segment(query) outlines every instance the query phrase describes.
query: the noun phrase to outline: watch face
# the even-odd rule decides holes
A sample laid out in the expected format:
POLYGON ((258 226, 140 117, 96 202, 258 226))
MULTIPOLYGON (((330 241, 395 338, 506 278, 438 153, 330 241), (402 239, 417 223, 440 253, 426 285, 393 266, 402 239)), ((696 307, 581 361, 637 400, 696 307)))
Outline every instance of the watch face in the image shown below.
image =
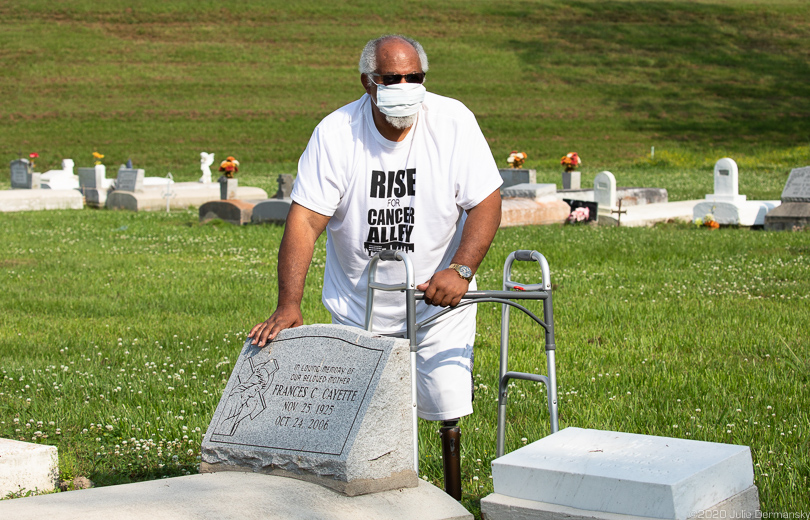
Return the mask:
POLYGON ((457 268, 457 270, 462 277, 469 280, 472 276, 473 274, 471 268, 467 266, 463 265, 462 265, 457 268))

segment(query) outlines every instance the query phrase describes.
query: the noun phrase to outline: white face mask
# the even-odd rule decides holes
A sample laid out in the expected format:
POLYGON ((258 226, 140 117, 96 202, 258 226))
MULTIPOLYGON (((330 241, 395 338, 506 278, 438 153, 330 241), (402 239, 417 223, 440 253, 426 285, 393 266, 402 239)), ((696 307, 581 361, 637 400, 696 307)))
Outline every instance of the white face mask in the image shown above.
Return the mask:
POLYGON ((380 84, 377 85, 377 106, 383 114, 394 117, 406 117, 416 114, 419 110, 425 97, 426 91, 424 85, 413 83, 399 83, 387 86, 380 84))

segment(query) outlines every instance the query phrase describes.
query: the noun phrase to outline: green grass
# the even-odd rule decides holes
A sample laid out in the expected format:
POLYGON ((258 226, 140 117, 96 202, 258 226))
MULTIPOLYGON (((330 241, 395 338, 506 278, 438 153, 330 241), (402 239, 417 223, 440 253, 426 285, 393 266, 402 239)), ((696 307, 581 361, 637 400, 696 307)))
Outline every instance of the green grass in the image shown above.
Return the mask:
MULTIPOLYGON (((5 247, 0 254, 0 305, 4 309, 0 331, 0 436, 59 446, 62 474, 86 476, 103 485, 195 472, 201 441, 248 329, 270 313, 276 294, 275 255, 283 228, 276 226, 198 225, 195 211, 142 214, 87 210, 2 214, 5 247)), ((552 268, 561 425, 749 445, 764 511, 794 511, 808 508, 810 406, 807 314, 809 289, 807 232, 785 233, 667 225, 650 229, 547 226, 503 229, 478 274, 481 288, 499 289, 503 262, 512 250, 531 247, 545 253, 552 268)), ((464 505, 476 512, 479 499, 492 491, 489 463, 494 459, 500 310, 494 303, 479 306, 475 413, 462 421, 464 505)), ((543 386, 517 381, 510 394, 507 451, 549 434, 543 386)), ((512 313, 510 370, 546 373, 541 330, 518 313, 512 313)), ((436 423, 421 423, 421 474, 440 486, 442 473, 436 423)), ((318 294, 325 255, 322 240, 317 248, 303 310, 308 323, 329 321, 318 294)), ((530 283, 540 277, 536 265, 518 263, 512 278, 530 283)))
MULTIPOLYGON (((94 150, 104 154, 109 170, 129 159, 155 177, 171 171, 177 180, 197 180, 201 150, 241 160, 240 183, 275 191, 275 176, 292 172, 314 126, 323 116, 362 94, 356 66, 362 44, 381 33, 400 32, 419 38, 431 58, 427 89, 460 99, 475 112, 500 166, 513 149, 527 152, 540 182, 560 183, 559 157, 574 150, 583 158, 583 186, 601 170, 612 170, 621 186, 666 187, 671 200, 700 198, 713 190, 712 167, 720 157, 733 157, 740 166, 740 192, 752 199, 778 199, 790 169, 810 164, 810 12, 803 1, 522 1, 296 2, 140 2, 136 8, 115 1, 0 2, 0 153, 6 161, 38 151, 38 171, 56 168, 64 157, 90 167, 94 150)), ((270 313, 276 298, 275 258, 282 227, 198 224, 195 211, 147 214, 84 210, 0 215, 4 246, 0 252, 0 436, 58 445, 63 477, 86 476, 102 485, 196 472, 200 443, 247 330, 270 313)), ((751 445, 763 511, 801 511, 810 507, 808 324, 808 234, 669 226, 641 229, 548 226, 501 230, 479 274, 481 288, 499 288, 503 259, 515 248, 535 248, 546 255, 552 268, 562 425, 751 445)), ((464 505, 477 512, 479 499, 492 491, 489 464, 494 455, 499 308, 483 304, 479 310, 475 414, 463 420, 464 505)), ((543 387, 517 381, 511 393, 507 450, 549 434, 543 387)), ((537 327, 513 312, 512 370, 542 371, 545 363, 537 327)), ((319 243, 303 308, 308 323, 329 321, 318 292, 325 254, 319 243)), ((436 424, 421 423, 421 469, 429 481, 441 482, 436 424)), ((538 274, 522 264, 514 273, 530 281, 538 274)), ((9 187, 9 174, 0 174, 0 189, 9 187)))

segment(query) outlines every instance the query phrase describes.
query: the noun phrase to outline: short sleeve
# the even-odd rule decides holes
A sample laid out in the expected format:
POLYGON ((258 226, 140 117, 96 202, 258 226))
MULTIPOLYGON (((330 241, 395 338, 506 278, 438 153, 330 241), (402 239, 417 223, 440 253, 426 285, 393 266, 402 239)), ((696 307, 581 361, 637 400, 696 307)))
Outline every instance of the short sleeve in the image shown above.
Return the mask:
POLYGON ((316 127, 303 154, 298 162, 298 172, 291 195, 293 201, 313 211, 326 216, 333 216, 342 198, 345 188, 344 183, 340 179, 345 179, 345 175, 335 157, 331 154, 329 145, 324 138, 323 131, 320 127, 316 127))
POLYGON ((456 183, 457 203, 461 208, 468 210, 476 206, 500 187, 503 182, 489 146, 473 114, 469 112, 469 120, 465 122, 465 131, 458 133, 461 137, 455 144, 462 151, 458 156, 459 169, 457 170, 456 183))

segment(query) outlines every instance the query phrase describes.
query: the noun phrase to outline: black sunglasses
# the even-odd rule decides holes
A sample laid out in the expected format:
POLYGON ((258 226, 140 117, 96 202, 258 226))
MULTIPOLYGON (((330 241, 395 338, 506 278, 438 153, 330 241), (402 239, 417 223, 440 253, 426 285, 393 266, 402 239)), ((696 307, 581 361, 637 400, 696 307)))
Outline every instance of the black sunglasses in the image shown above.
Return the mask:
POLYGON ((387 86, 400 83, 401 84, 403 77, 407 83, 423 84, 425 77, 425 73, 413 73, 401 75, 402 74, 388 74, 384 75, 376 73, 369 73, 373 76, 382 78, 382 84, 387 86))

